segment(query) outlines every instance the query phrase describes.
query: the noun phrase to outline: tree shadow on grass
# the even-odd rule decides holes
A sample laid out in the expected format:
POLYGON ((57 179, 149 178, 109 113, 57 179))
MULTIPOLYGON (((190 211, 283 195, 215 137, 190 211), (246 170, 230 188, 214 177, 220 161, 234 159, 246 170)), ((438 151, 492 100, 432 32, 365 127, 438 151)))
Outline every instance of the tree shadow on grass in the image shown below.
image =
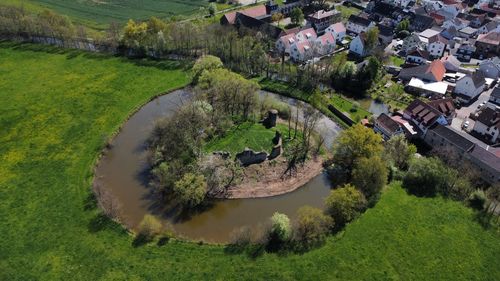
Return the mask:
POLYGON ((483 228, 487 230, 496 227, 494 220, 495 220, 495 216, 490 213, 489 213, 482 211, 476 211, 474 215, 474 220, 480 224, 483 228))
POLYGON ((115 221, 114 221, 107 216, 103 213, 99 213, 88 222, 87 228, 90 233, 96 233, 105 230, 109 230, 113 231, 117 233, 123 234, 127 233, 127 231, 122 225, 115 221))
POLYGON ((250 258, 254 260, 263 255, 266 251, 266 246, 262 244, 247 244, 243 245, 233 244, 229 244, 224 247, 224 253, 230 255, 238 255, 243 254, 250 258))
POLYGON ((84 211, 88 211, 93 210, 97 208, 97 199, 94 193, 92 192, 90 192, 86 198, 84 200, 84 208, 83 206, 84 211))

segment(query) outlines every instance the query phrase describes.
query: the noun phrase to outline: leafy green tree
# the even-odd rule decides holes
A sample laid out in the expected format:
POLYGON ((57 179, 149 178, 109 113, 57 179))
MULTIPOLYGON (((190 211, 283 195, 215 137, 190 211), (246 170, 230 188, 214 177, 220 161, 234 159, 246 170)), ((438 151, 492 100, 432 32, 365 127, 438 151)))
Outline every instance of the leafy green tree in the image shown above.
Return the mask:
POLYGON ((174 193, 179 201, 183 206, 190 207, 195 207, 201 204, 204 200, 206 195, 207 189, 207 184, 203 175, 196 175, 192 173, 185 173, 181 179, 175 182, 174 187, 174 193))
POLYGON ((290 220, 287 215, 276 212, 275 212, 271 218, 271 231, 270 229, 271 241, 272 239, 276 239, 279 241, 283 242, 289 240, 291 236, 291 227, 290 220))
POLYGON ((150 241, 162 231, 162 225, 160 221, 155 217, 151 215, 147 214, 143 218, 138 227, 137 238, 144 241, 150 241))
POLYGON ((330 217, 324 214, 322 210, 308 206, 304 206, 299 208, 297 212, 297 219, 294 225, 294 239, 304 248, 310 248, 314 246, 322 243, 325 239, 328 232, 330 228, 333 228, 334 224, 334 220, 330 217))
POLYGON ((276 13, 272 15, 272 20, 273 22, 277 22, 279 28, 280 24, 280 21, 284 19, 284 15, 281 13, 276 13))
POLYGON ((335 142, 333 150, 333 163, 342 167, 350 171, 354 168, 356 162, 361 158, 369 158, 380 155, 383 150, 382 139, 380 135, 360 124, 357 124, 341 132, 335 142))
POLYGON ((197 85, 199 77, 202 75, 203 71, 210 71, 224 67, 222 61, 218 57, 210 55, 205 55, 198 59, 194 65, 192 69, 193 79, 193 83, 197 85))
POLYGON ((134 20, 130 19, 124 28, 123 35, 123 41, 125 45, 126 46, 132 48, 137 48, 141 46, 144 42, 147 35, 147 32, 148 26, 146 22, 136 23, 134 20))
POLYGON ((357 162, 354 169, 352 173, 352 183, 363 192, 366 197, 369 198, 379 193, 385 185, 387 181, 388 171, 386 163, 378 156, 374 156, 369 158, 360 158, 357 162))
POLYGON ((367 202, 363 194, 353 186, 350 183, 339 188, 335 189, 331 191, 329 196, 325 199, 326 211, 329 215, 333 217, 336 225, 342 226, 359 216, 366 207, 367 202))
POLYGON ((395 135, 388 140, 385 144, 385 149, 384 154, 387 160, 393 165, 400 169, 405 170, 408 168, 409 162, 414 154, 417 152, 416 147, 412 144, 408 143, 404 135, 395 135))
POLYGON ((434 196, 439 190, 443 190, 448 178, 448 172, 446 168, 439 159, 432 157, 423 157, 412 159, 412 160, 408 171, 403 178, 403 186, 411 193, 421 196, 434 196))
POLYGON ((302 23, 304 20, 304 15, 301 9, 297 7, 293 9, 290 15, 291 21, 293 24, 298 25, 302 25, 302 23))
POLYGON ((409 29, 409 27, 410 23, 408 19, 403 19, 396 27, 396 32, 398 33, 402 31, 408 31, 409 29))
POLYGON ((368 52, 370 52, 377 46, 379 41, 378 42, 379 31, 378 27, 373 27, 369 29, 368 29, 366 33, 366 44, 368 52))
POLYGON ((208 9, 210 16, 214 16, 217 11, 217 7, 215 3, 213 3, 213 2, 209 4, 208 9))

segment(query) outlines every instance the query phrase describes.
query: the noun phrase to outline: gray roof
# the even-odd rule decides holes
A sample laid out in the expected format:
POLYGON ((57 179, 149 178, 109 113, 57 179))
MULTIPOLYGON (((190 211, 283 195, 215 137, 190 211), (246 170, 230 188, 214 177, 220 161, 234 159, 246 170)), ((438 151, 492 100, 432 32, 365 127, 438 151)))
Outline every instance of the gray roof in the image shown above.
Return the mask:
POLYGON ((495 156, 494 154, 479 146, 475 145, 468 153, 472 158, 474 158, 479 161, 482 162, 493 169, 499 173, 500 173, 500 158, 495 156))
POLYGON ((364 26, 368 26, 370 25, 371 21, 365 18, 359 16, 353 15, 351 15, 348 20, 350 22, 360 25, 364 26))
POLYGON ((485 77, 482 72, 478 71, 475 71, 471 76, 473 82, 476 88, 478 88, 482 86, 486 83, 485 77))
POLYGON ((494 88, 490 96, 491 97, 495 98, 500 99, 500 86, 498 86, 494 88))
POLYGON ((438 125, 434 127, 429 130, 432 131, 436 134, 447 140, 449 142, 455 146, 459 147, 462 151, 467 151, 472 148, 473 145, 474 147, 474 143, 459 134, 452 129, 447 126, 438 125))

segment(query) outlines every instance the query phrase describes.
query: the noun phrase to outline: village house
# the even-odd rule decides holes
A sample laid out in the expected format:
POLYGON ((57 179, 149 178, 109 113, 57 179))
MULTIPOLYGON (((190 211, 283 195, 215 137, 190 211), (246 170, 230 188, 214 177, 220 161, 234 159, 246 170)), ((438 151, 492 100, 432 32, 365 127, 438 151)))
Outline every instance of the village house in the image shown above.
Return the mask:
POLYGON ((478 96, 482 93, 485 87, 486 83, 484 75, 481 72, 477 71, 472 74, 467 74, 458 80, 455 87, 454 92, 457 96, 458 99, 464 102, 469 102, 478 96))
POLYGON ((379 25, 378 24, 379 34, 378 38, 380 43, 384 45, 387 45, 391 43, 394 37, 394 29, 391 27, 383 25, 379 25))
POLYGON ((459 46, 456 52, 456 56, 458 60, 465 62, 469 62, 473 56, 476 50, 475 46, 469 43, 464 43, 459 46))
POLYGON ((465 20, 458 18, 457 18, 450 20, 446 20, 442 25, 443 29, 447 29, 451 27, 455 28, 457 30, 463 29, 469 25, 469 22, 465 20))
POLYGON ((337 42, 339 42, 339 43, 343 41, 345 36, 346 36, 346 28, 342 22, 338 22, 329 26, 325 31, 325 33, 330 33, 333 35, 337 42))
POLYGON ((491 93, 489 100, 489 102, 490 102, 497 106, 500 106, 500 86, 497 85, 497 87, 495 87, 491 93))
POLYGON ((295 43, 295 33, 290 33, 292 34, 288 34, 281 37, 277 40, 275 46, 277 51, 281 54, 290 54, 290 50, 291 46, 295 43))
POLYGON ((353 15, 351 15, 348 20, 346 28, 349 33, 356 34, 356 35, 362 32, 366 32, 369 28, 373 27, 376 25, 370 20, 359 16, 353 15))
POLYGON ((481 34, 486 34, 493 31, 500 32, 500 22, 496 21, 489 21, 483 25, 478 29, 478 33, 481 34))
POLYGON ((410 20, 410 28, 412 31, 421 32, 425 30, 430 28, 435 25, 435 19, 427 15, 421 14, 416 14, 412 20, 410 20))
POLYGON ((393 136, 397 135, 404 134, 404 131, 402 126, 385 113, 382 113, 375 119, 374 124, 374 131, 382 135, 383 139, 386 140, 390 139, 393 136))
POLYGON ((459 36, 463 38, 469 39, 474 38, 477 36, 478 30, 474 28, 468 26, 468 27, 463 28, 459 30, 459 36))
POLYGON ((481 71, 485 77, 489 78, 496 79, 500 77, 500 59, 497 55, 497 57, 493 57, 482 61, 479 66, 479 71, 481 71))
POLYGON ((318 37, 314 42, 313 48, 316 56, 322 56, 330 54, 334 52, 336 47, 336 41, 334 37, 331 33, 326 33, 323 35, 318 37))
POLYGON ((428 42, 427 49, 432 57, 435 58, 439 58, 443 55, 444 51, 445 50, 448 43, 448 40, 447 40, 442 36, 439 34, 433 35, 435 36, 430 37, 428 42))
POLYGON ((493 153, 485 149, 474 143, 448 126, 436 125, 429 129, 423 140, 429 145, 435 149, 452 147, 462 157, 467 160, 477 168, 481 174, 482 179, 490 183, 495 183, 500 181, 500 159, 493 153))
POLYGON ((405 54, 414 49, 426 49, 427 42, 426 42, 424 38, 420 37, 417 33, 412 33, 404 39, 403 40, 402 46, 402 50, 405 54))
POLYGON ((424 137, 429 128, 435 124, 448 125, 448 122, 446 118, 442 113, 431 106, 425 103, 419 99, 415 99, 403 112, 403 118, 412 122, 419 130, 419 135, 424 137))
POLYGON ((487 105, 483 107, 470 118, 475 120, 474 126, 472 132, 481 139, 485 140, 487 143, 494 144, 500 142, 499 133, 500 135, 500 109, 498 109, 493 105, 487 105))
POLYGON ((443 98, 441 99, 432 100, 428 102, 427 103, 427 104, 439 111, 444 116, 448 123, 449 124, 451 124, 453 119, 457 116, 456 111, 452 98, 443 98))
POLYGON ((448 72, 458 72, 460 69, 461 65, 460 61, 454 56, 452 55, 448 55, 441 58, 441 62, 444 64, 445 68, 448 72))
POLYGON ((450 40, 455 39, 458 35, 458 31, 455 27, 451 26, 451 27, 443 29, 440 34, 448 40, 450 40))
POLYGON ((446 70, 443 63, 439 60, 435 60, 429 64, 417 66, 409 68, 405 68, 400 71, 398 78, 404 81, 408 81, 413 78, 417 78, 424 81, 437 82, 441 82, 446 72, 446 70))
POLYGON ((317 36, 317 35, 314 29, 312 28, 307 28, 298 32, 295 37, 295 41, 300 42, 308 41, 312 41, 316 40, 317 36))
POLYGON ((494 31, 486 34, 483 34, 479 35, 475 43, 476 49, 477 47, 477 52, 486 58, 489 57, 498 56, 500 53, 500 32, 496 32, 494 31))
POLYGON ((324 32, 326 28, 330 26, 334 23, 341 21, 341 15, 339 11, 335 10, 326 11, 322 10, 320 10, 308 16, 307 18, 317 33, 320 33, 324 32))
POLYGON ((425 64, 429 61, 430 57, 430 55, 428 51, 420 49, 413 49, 407 54, 406 59, 406 63, 409 64, 418 64, 420 65, 425 64))
POLYGON ((366 39, 366 32, 362 32, 352 40, 349 46, 349 53, 359 57, 365 57, 368 53, 368 49, 366 39))
POLYGON ((312 46, 310 41, 300 41, 295 43, 291 46, 291 48, 290 55, 293 61, 297 62, 301 62, 306 61, 312 58, 313 58, 314 54, 312 46))

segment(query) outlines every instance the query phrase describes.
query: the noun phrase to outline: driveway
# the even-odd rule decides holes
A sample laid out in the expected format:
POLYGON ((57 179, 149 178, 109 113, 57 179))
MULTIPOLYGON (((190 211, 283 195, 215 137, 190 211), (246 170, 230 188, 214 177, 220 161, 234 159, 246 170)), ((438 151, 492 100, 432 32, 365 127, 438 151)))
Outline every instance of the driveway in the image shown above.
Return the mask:
POLYGON ((493 88, 486 91, 485 91, 479 96, 475 102, 468 106, 464 106, 460 109, 455 112, 457 112, 457 116, 453 119, 452 124, 453 129, 462 130, 462 124, 467 120, 469 120, 470 124, 469 125, 469 129, 472 129, 474 121, 469 119, 470 114, 474 112, 478 109, 479 104, 484 103, 485 103, 489 100, 491 93, 493 90, 493 88))

